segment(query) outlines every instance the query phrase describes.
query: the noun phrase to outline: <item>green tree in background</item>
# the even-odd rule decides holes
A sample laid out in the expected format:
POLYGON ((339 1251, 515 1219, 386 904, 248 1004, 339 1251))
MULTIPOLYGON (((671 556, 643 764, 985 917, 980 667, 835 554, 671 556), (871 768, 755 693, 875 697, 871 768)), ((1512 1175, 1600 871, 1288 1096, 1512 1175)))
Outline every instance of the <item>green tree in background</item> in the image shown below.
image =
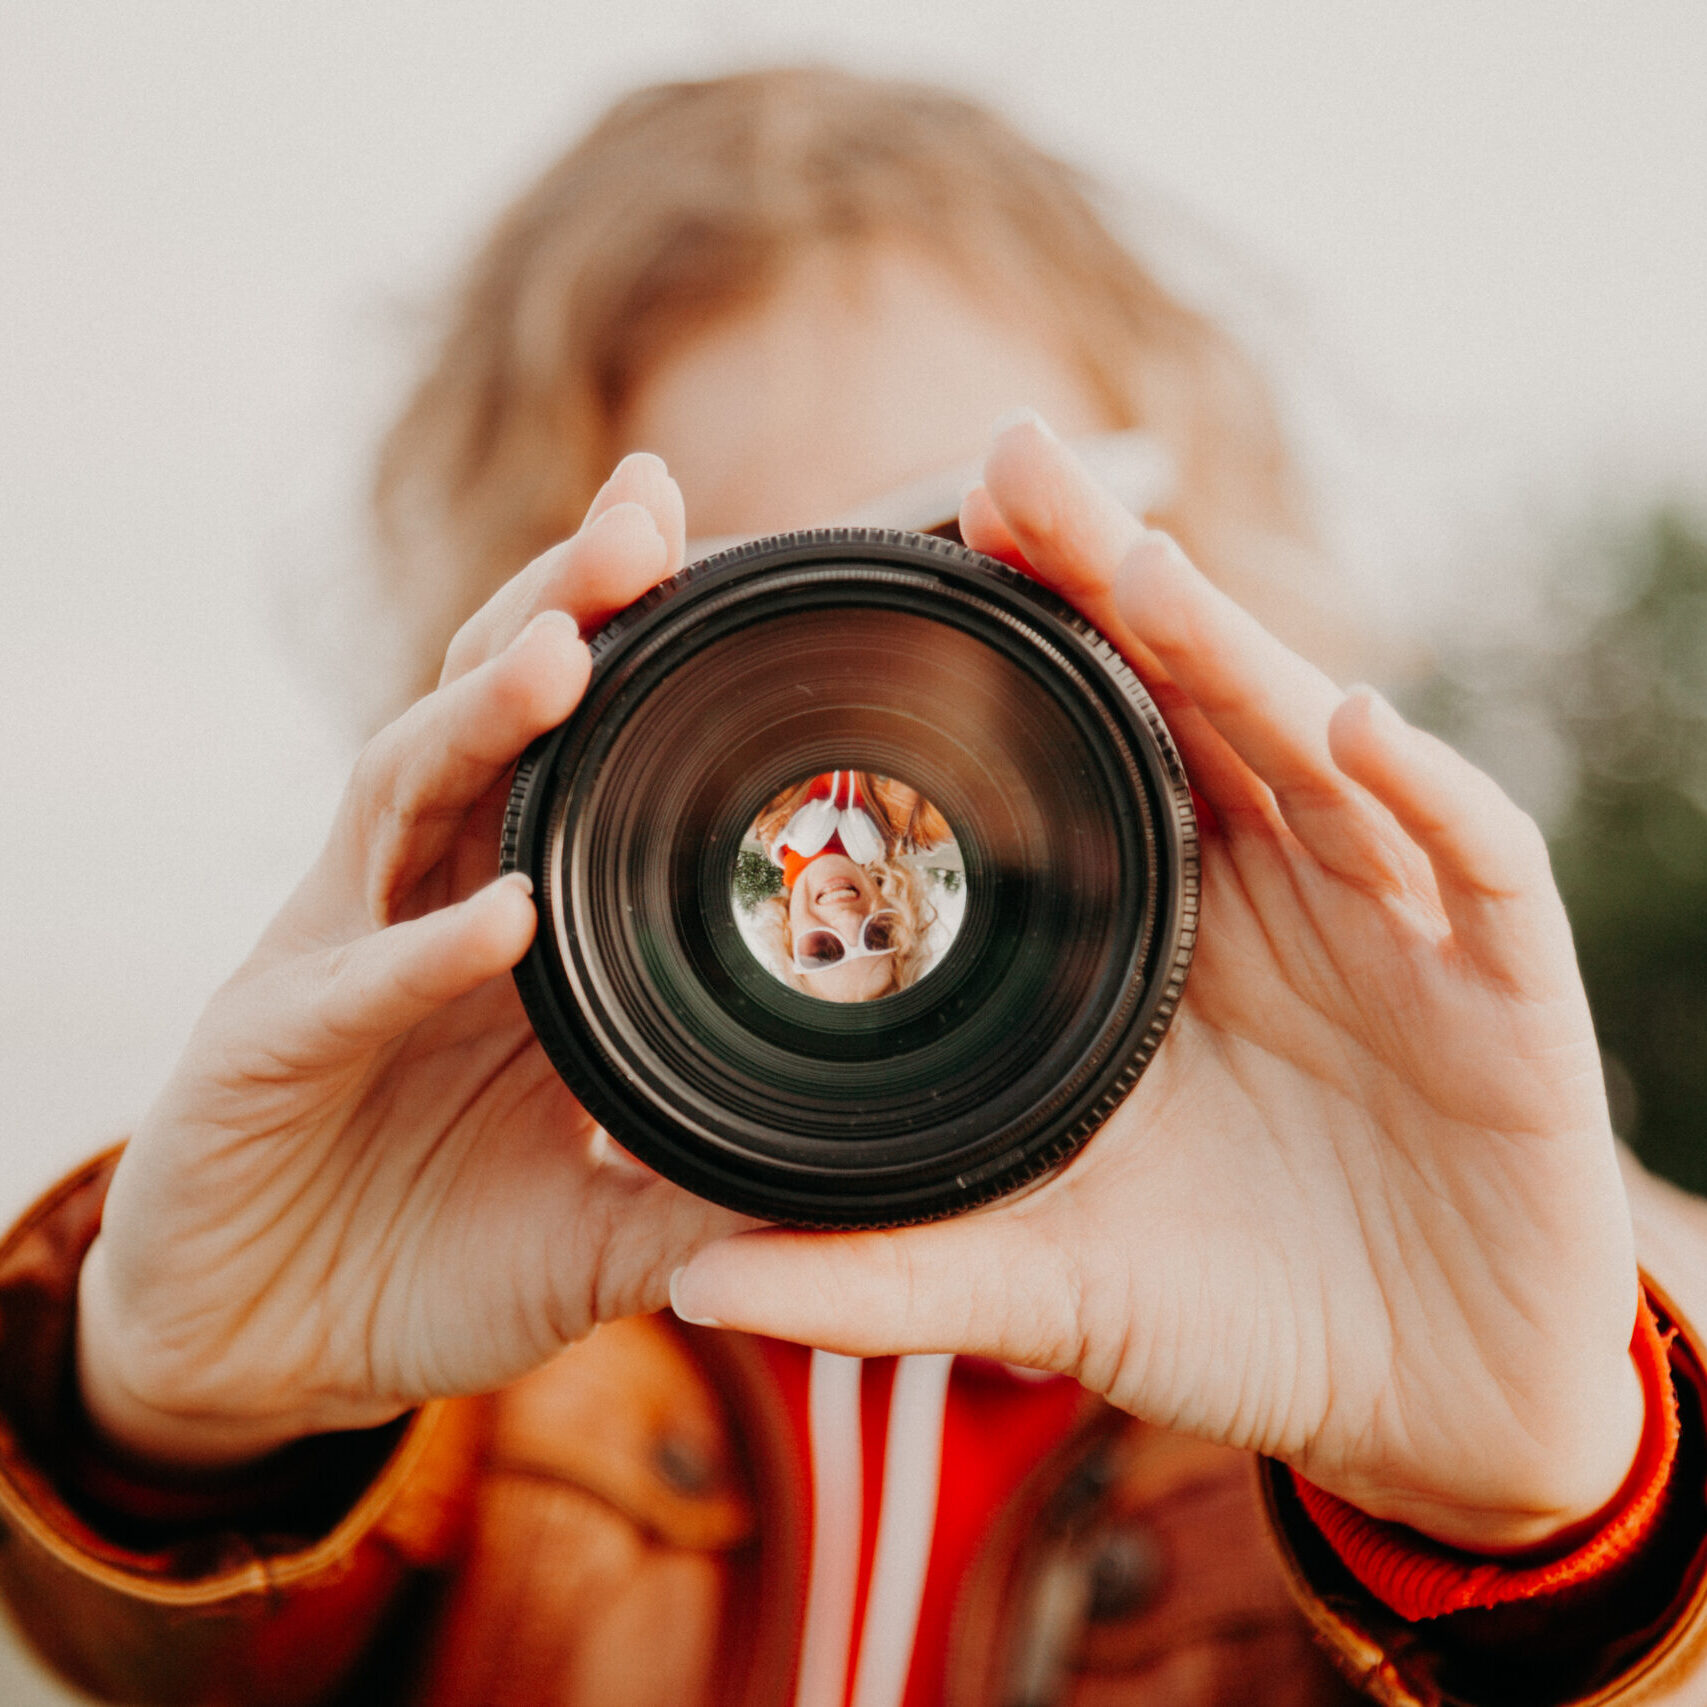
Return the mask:
POLYGON ((750 910, 772 895, 779 894, 783 887, 781 870, 760 852, 744 846, 737 855, 734 884, 735 898, 741 908, 750 910))
POLYGON ((1410 708, 1414 714, 1485 764, 1526 804, 1540 805, 1608 1066, 1615 1123, 1649 1164, 1697 1192, 1707 1192, 1707 533, 1676 512, 1664 512, 1564 561, 1546 580, 1533 629, 1519 641, 1460 645, 1410 708))

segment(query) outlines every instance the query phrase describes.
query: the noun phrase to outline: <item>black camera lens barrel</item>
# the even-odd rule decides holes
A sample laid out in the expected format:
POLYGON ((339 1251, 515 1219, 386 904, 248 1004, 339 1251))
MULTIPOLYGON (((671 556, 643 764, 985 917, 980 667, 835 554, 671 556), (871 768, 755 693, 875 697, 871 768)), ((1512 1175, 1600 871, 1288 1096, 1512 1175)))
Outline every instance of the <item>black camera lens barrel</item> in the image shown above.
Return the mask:
POLYGON ((1062 600, 1008 568, 934 536, 849 528, 760 539, 690 567, 613 619, 592 641, 592 678, 577 712, 530 747, 518 767, 504 826, 502 866, 531 874, 540 926, 515 980, 546 1054, 593 1117, 638 1158, 699 1195, 764 1218, 809 1226, 882 1226, 951 1215, 1018 1188, 1069 1158, 1113 1111, 1154 1053, 1179 999, 1197 927, 1197 830, 1179 757, 1150 698, 1110 643, 1062 600), (958 849, 965 910, 939 962, 910 986, 866 1002, 824 1001, 790 985, 756 956, 737 919, 731 876, 761 808, 806 777, 847 769, 903 780, 943 813, 958 849))

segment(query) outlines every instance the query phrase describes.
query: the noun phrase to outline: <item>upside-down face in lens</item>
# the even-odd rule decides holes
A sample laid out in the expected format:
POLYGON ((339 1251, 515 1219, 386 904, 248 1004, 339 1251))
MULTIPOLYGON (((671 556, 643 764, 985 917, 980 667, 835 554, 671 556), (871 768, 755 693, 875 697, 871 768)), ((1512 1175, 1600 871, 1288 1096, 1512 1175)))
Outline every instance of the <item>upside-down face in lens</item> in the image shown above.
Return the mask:
POLYGON ((789 924, 795 971, 807 993, 823 999, 840 1002, 870 1001, 890 991, 896 979, 895 957, 879 918, 879 935, 872 938, 866 928, 884 905, 879 889, 865 870, 843 854, 827 853, 812 860, 801 872, 789 896, 789 924), (815 968, 811 962, 827 958, 830 963, 815 968), (844 951, 835 956, 833 944, 839 941, 844 951))
POLYGON ((903 779, 841 766, 803 780, 775 795, 750 826, 748 844, 780 879, 780 890, 755 904, 736 893, 751 947, 773 975, 805 994, 830 1002, 865 1002, 907 988, 928 972, 956 935, 958 907, 940 908, 941 891, 962 864, 953 832, 937 808, 903 779))

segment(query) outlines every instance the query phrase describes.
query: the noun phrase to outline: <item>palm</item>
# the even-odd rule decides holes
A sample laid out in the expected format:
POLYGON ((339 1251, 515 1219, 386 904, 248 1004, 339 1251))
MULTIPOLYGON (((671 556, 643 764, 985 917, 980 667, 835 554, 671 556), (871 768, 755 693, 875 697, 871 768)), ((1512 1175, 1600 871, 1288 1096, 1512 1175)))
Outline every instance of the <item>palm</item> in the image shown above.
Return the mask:
POLYGON ((600 1320, 657 1308, 665 1301, 668 1273, 703 1239, 736 1223, 697 1199, 613 1155, 536 1044, 507 979, 424 1026, 400 1049, 346 1125, 340 1152, 359 1159, 363 1130, 411 1135, 402 1144, 388 1138, 384 1166, 350 1165, 337 1210, 345 1220, 349 1271, 326 1285, 310 1274, 301 1290, 325 1301, 363 1299, 359 1332, 345 1348, 352 1391, 365 1384, 407 1403, 440 1394, 489 1390, 525 1372, 600 1320), (377 1249, 363 1229, 383 1227, 377 1249))
POLYGON ((1587 1014, 1571 986, 1512 1004, 1455 951, 1424 870, 1411 893, 1374 897, 1335 878, 1289 840, 1258 833, 1229 842, 1212 832, 1206 849, 1203 930, 1183 1010, 1150 1075, 1053 1193, 1015 1209, 1089 1277, 1117 1262, 1132 1278, 1124 1319, 1146 1325, 1141 1335, 1107 1334, 1112 1361, 1088 1376, 1128 1409, 1334 1473, 1364 1447, 1375 1416, 1432 1462, 1444 1487, 1501 1427, 1521 1434, 1541 1397, 1512 1376, 1531 1368, 1556 1381, 1559 1357, 1577 1355, 1582 1310, 1606 1299, 1623 1315, 1630 1256, 1605 1139, 1597 1060, 1587 1014))

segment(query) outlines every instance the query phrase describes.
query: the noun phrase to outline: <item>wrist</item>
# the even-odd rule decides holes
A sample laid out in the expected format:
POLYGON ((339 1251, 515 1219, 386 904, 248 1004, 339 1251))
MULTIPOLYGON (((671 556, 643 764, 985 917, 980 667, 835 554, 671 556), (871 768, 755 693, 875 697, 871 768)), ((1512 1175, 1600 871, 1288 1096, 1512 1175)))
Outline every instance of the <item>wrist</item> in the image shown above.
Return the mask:
POLYGON ((1403 1558, 1422 1550, 1440 1559, 1471 1554, 1484 1561, 1476 1570, 1497 1572, 1510 1581, 1551 1574, 1583 1552, 1604 1560, 1636 1543, 1654 1521, 1671 1477, 1679 1440, 1680 1414, 1672 1367, 1672 1329, 1663 1327, 1644 1285, 1627 1353, 1613 1376, 1595 1386, 1596 1405, 1579 1407, 1579 1416, 1596 1419, 1596 1430, 1581 1437, 1598 1447, 1599 1479, 1594 1478, 1595 1455, 1578 1458, 1582 1479, 1578 1497, 1506 1503, 1428 1498, 1408 1491, 1332 1488, 1295 1469, 1292 1476, 1309 1512, 1345 1557, 1347 1546, 1372 1557, 1390 1554, 1403 1558), (1628 1452, 1620 1445, 1635 1411, 1635 1447, 1628 1452), (1613 1491, 1597 1499, 1598 1489, 1610 1485, 1613 1491))
POLYGON ((1604 1584, 1626 1571, 1648 1551, 1674 1491, 1684 1421, 1673 1366, 1672 1332, 1661 1329, 1646 1295, 1642 1296, 1630 1354, 1644 1397, 1644 1424, 1636 1458, 1616 1495, 1604 1508, 1521 1557, 1477 1555, 1458 1544, 1442 1546, 1410 1527, 1377 1519, 1292 1472, 1293 1489, 1311 1521, 1355 1579, 1381 1602, 1407 1620, 1429 1619, 1460 1611, 1529 1601, 1604 1584))
POLYGON ((1626 1500, 1631 1479, 1643 1469, 1659 1403, 1655 1383, 1669 1387, 1663 1341, 1644 1298, 1628 1346, 1601 1371, 1574 1374, 1569 1395, 1553 1403, 1550 1428, 1471 1431, 1447 1478, 1412 1476, 1391 1466, 1330 1477, 1315 1465, 1296 1466, 1302 1478, 1381 1523, 1401 1524, 1433 1543, 1492 1558, 1566 1552, 1601 1526, 1626 1500))
POLYGON ((1640 1470, 1648 1406, 1643 1380, 1633 1359, 1624 1357, 1599 1387, 1593 1404, 1573 1407, 1575 1439, 1510 1465, 1490 1466, 1478 1476, 1468 1463, 1464 1492, 1426 1493, 1411 1487, 1366 1487, 1353 1492, 1330 1490, 1373 1517, 1402 1525, 1439 1544, 1486 1557, 1512 1559, 1567 1551, 1594 1533, 1626 1500, 1631 1479, 1640 1470))
POLYGON ((210 1352, 181 1351, 151 1359, 147 1350, 155 1338, 129 1318, 116 1294, 99 1236, 86 1256, 78 1283, 74 1375, 83 1412, 97 1439, 128 1461, 170 1472, 222 1472, 237 1469, 307 1436, 337 1429, 381 1424, 400 1414, 400 1406, 378 1411, 370 1418, 322 1421, 310 1407, 259 1402, 255 1384, 248 1383, 249 1400, 243 1406, 223 1404, 216 1375, 221 1359, 210 1352))

